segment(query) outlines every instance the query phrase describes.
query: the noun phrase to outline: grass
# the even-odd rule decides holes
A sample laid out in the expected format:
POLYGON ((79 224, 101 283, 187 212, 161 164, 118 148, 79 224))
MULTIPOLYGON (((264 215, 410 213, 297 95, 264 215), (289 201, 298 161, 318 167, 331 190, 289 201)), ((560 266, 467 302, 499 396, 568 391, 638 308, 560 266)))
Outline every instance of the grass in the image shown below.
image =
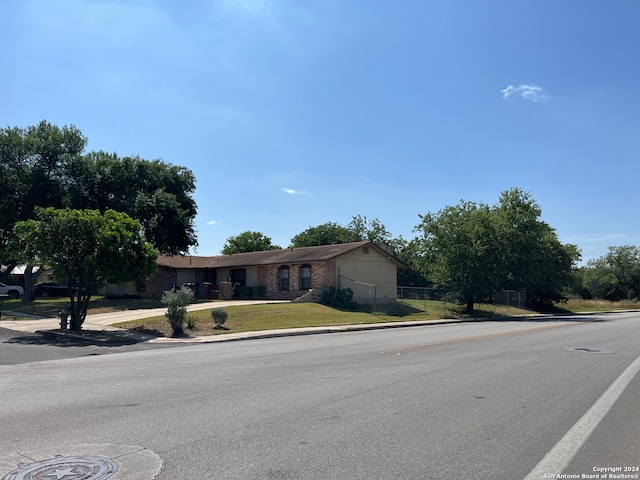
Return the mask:
MULTIPOLYGON (((401 307, 394 306, 392 313, 398 313, 402 307, 403 315, 382 313, 374 314, 363 312, 343 311, 315 303, 244 305, 225 307, 230 316, 224 325, 225 330, 215 329, 215 324, 211 317, 211 310, 194 311, 189 313, 194 319, 194 328, 184 330, 188 336, 205 336, 231 333, 289 328, 331 326, 417 320, 426 320, 446 318, 482 318, 529 313, 518 309, 503 307, 494 312, 494 307, 477 309, 471 316, 449 303, 446 312, 442 302, 427 302, 427 312, 423 311, 424 301, 409 301, 401 307)), ((172 332, 167 320, 163 315, 151 318, 118 323, 118 327, 160 336, 171 336, 172 332)))
POLYGON ((636 301, 623 301, 613 302, 611 301, 598 299, 597 304, 595 299, 584 300, 582 299, 571 299, 565 304, 556 304, 556 311, 560 313, 575 313, 592 312, 596 311, 600 312, 604 312, 620 310, 640 310, 640 302, 636 301))
MULTIPOLYGON (((218 335, 228 333, 277 329, 327 326, 451 318, 494 318, 530 314, 531 312, 513 307, 485 304, 476 304, 474 312, 470 315, 465 312, 463 307, 453 304, 436 301, 412 300, 405 300, 389 306, 377 306, 377 313, 344 311, 313 303, 291 304, 287 303, 235 306, 225 307, 229 314, 224 330, 216 329, 209 309, 189 313, 193 318, 193 328, 189 329, 185 328, 187 335, 194 336, 218 335)), ((24 304, 19 300, 4 300, 3 309, 48 317, 55 317, 63 306, 68 304, 68 298, 47 298, 24 304)), ((88 314, 163 307, 159 300, 108 300, 96 296, 90 303, 88 314)), ((173 333, 165 316, 159 316, 150 318, 120 323, 116 326, 134 331, 138 331, 160 336, 169 336, 173 333)), ((564 304, 558 304, 553 313, 579 313, 596 310, 595 300, 574 300, 564 304)), ((627 309, 640 309, 640 302, 610 302, 599 300, 597 311, 611 311, 627 309)), ((3 319, 8 319, 3 312, 3 319)))

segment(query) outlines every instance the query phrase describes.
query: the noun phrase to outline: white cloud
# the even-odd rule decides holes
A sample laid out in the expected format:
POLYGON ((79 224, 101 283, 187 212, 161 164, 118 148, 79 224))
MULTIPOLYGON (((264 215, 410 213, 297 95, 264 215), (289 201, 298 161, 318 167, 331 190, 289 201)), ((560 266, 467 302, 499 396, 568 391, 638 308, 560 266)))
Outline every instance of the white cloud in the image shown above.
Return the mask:
POLYGON ((210 225, 215 225, 217 222, 216 221, 212 219, 213 220, 208 221, 207 224, 210 225))
POLYGON ((528 101, 539 102, 548 100, 550 96, 545 89, 533 84, 523 84, 518 86, 510 85, 501 91, 504 99, 508 98, 513 95, 517 95, 528 101))
POLYGON ((305 194, 306 192, 302 190, 299 190, 287 188, 286 187, 282 189, 282 191, 288 194, 293 195, 305 194))

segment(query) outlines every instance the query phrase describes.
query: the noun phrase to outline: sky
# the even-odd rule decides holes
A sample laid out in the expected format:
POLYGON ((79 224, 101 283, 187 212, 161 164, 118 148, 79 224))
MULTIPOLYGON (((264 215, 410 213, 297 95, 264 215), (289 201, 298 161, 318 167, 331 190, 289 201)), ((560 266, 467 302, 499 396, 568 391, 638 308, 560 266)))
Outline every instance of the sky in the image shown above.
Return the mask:
POLYGON ((100 150, 188 167, 196 175, 198 214, 195 221, 199 244, 191 254, 218 255, 227 239, 248 230, 261 232, 285 248, 292 237, 310 227, 330 222, 346 225, 356 214, 380 220, 394 237, 412 238, 420 216, 463 201, 496 204, 501 192, 516 187, 530 193, 542 210, 542 219, 556 229, 560 241, 578 245, 584 261, 604 255, 609 246, 640 245, 640 224, 637 220, 640 167, 640 64, 638 60, 640 4, 637 0, 484 0, 93 0, 0 0, 0 127, 26 127, 45 120, 59 126, 74 125, 88 138, 87 151, 100 150))

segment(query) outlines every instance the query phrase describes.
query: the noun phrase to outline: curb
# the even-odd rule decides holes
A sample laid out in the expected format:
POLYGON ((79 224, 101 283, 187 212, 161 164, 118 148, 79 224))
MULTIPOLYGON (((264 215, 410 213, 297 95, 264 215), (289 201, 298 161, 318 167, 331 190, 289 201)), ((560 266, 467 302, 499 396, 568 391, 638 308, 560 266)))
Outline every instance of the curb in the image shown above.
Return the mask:
MULTIPOLYGON (((118 343, 132 345, 138 343, 161 344, 195 344, 218 343, 259 339, 300 336, 388 329, 468 323, 474 323, 490 321, 539 320, 548 320, 557 319, 561 321, 564 316, 589 316, 613 312, 585 312, 569 314, 531 314, 527 315, 477 318, 422 320, 403 322, 390 322, 366 324, 356 324, 319 327, 306 327, 276 330, 242 332, 196 337, 157 337, 140 333, 106 328, 102 330, 83 330, 79 332, 56 330, 41 330, 34 332, 49 338, 71 338, 79 340, 92 341, 103 345, 118 343), (112 338, 100 338, 90 335, 82 335, 89 331, 110 335, 112 338)), ((636 312, 640 310, 623 310, 614 313, 627 313, 636 312)))

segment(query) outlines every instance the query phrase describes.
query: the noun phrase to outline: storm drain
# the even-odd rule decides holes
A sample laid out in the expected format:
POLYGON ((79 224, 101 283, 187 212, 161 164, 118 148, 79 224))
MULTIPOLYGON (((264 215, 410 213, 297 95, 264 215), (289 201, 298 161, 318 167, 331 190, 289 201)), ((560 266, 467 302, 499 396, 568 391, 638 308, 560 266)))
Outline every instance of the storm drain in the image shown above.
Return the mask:
POLYGON ((120 467, 118 463, 108 458, 96 456, 60 456, 53 458, 21 466, 2 477, 2 480, 49 480, 53 479, 68 480, 107 480, 112 478, 118 471, 120 467))

